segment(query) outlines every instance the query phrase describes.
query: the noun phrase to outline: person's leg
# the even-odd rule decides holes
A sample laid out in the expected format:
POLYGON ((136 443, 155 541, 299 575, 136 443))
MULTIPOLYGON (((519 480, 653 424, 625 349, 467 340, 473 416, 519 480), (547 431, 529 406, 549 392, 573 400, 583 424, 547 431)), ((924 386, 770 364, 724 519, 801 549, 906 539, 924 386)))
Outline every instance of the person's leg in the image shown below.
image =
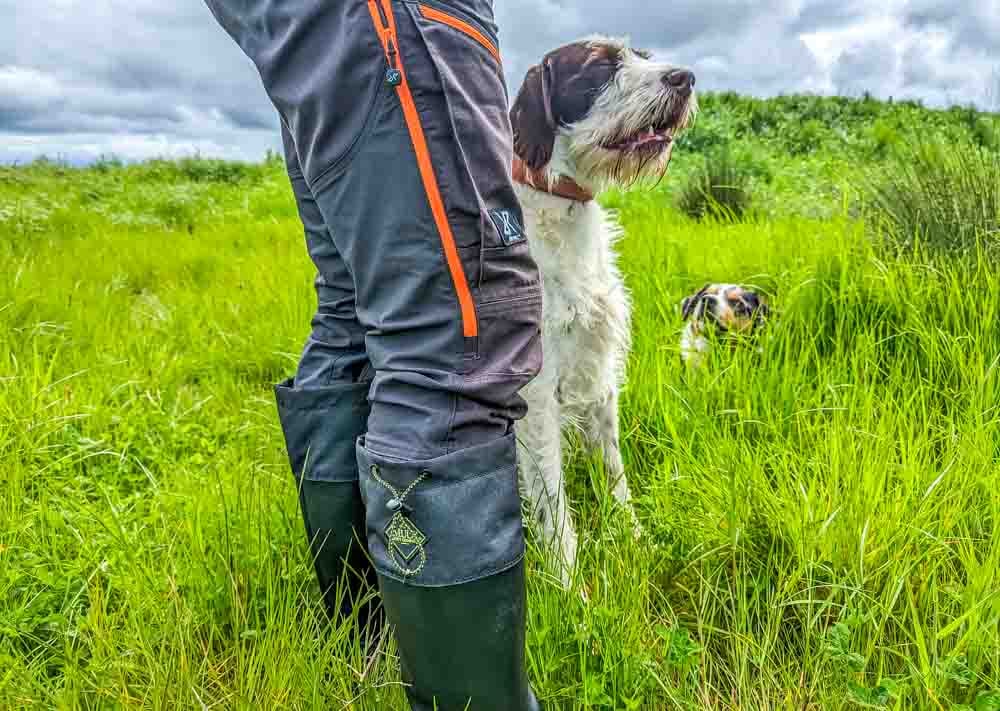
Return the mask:
POLYGON ((513 424, 527 409, 518 392, 541 368, 541 294, 539 276, 523 234, 523 223, 510 178, 512 149, 502 71, 493 53, 480 40, 494 44, 491 8, 488 2, 426 6, 383 0, 371 23, 383 29, 389 58, 385 98, 349 171, 316 195, 335 236, 352 227, 362 231, 343 249, 354 269, 360 319, 369 326, 368 351, 376 371, 369 430, 358 449, 370 550, 377 569, 387 617, 394 625, 411 707, 416 711, 532 711, 539 708, 524 670, 526 606, 523 533, 513 424))
POLYGON ((490 0, 414 3, 384 1, 337 3, 312 0, 274 1, 271 14, 238 16, 251 0, 230 0, 236 15, 219 10, 229 0, 208 0, 256 63, 299 151, 306 183, 354 283, 356 310, 374 372, 368 428, 357 449, 369 544, 389 621, 394 625, 412 709, 532 711, 538 707, 524 672, 525 617, 524 548, 513 423, 523 417, 527 406, 517 392, 538 373, 541 363, 541 289, 511 181, 512 139, 490 0))
POLYGON ((318 271, 315 283, 319 306, 295 378, 277 386, 276 396, 290 461, 298 486, 300 503, 317 577, 329 616, 336 621, 357 614, 359 627, 363 634, 378 634, 378 618, 371 617, 379 602, 374 599, 375 575, 367 555, 364 512, 354 451, 356 439, 365 432, 370 409, 367 399, 370 386, 369 365, 364 342, 364 331, 355 314, 353 281, 334 244, 301 171, 296 148, 287 130, 283 130, 286 161, 310 255, 318 271), (370 618, 374 626, 366 628, 370 618))

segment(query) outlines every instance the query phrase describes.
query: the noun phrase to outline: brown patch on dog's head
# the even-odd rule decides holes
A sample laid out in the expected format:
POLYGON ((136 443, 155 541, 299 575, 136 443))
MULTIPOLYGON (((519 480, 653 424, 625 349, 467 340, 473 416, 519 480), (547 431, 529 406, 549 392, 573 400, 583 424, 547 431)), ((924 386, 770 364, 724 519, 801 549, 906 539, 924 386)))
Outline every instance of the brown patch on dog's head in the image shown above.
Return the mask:
POLYGON ((511 110, 510 116, 513 129, 515 154, 534 172, 544 168, 552 158, 557 131, 586 117, 603 89, 612 81, 622 64, 622 53, 629 50, 612 43, 581 41, 566 45, 547 54, 541 63, 530 69, 511 110))

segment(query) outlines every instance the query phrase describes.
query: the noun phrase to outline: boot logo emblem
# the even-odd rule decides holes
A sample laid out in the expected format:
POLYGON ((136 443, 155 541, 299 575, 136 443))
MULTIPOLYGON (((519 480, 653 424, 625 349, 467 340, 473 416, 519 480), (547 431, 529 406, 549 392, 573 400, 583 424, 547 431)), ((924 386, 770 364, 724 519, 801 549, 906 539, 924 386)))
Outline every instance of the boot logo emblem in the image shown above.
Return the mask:
POLYGON ((402 492, 381 477, 377 466, 372 466, 370 472, 375 481, 388 491, 392 497, 387 503, 387 507, 393 514, 383 532, 387 552, 393 563, 402 575, 408 578, 418 575, 426 566, 427 556, 425 548, 428 538, 407 515, 413 510, 405 503, 408 497, 417 486, 430 477, 430 472, 424 472, 402 492))
POLYGON ((385 530, 385 534, 390 554, 399 568, 404 568, 396 558, 397 554, 405 564, 410 565, 419 555, 423 561, 427 558, 423 547, 427 542, 427 538, 417 527, 414 523, 400 511, 392 517, 385 530))

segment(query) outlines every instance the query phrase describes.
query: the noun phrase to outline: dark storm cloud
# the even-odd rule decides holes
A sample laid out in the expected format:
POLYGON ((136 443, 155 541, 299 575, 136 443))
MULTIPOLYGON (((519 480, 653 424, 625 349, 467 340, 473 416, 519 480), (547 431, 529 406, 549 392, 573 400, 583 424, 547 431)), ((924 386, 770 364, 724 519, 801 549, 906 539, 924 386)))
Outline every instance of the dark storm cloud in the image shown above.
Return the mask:
POLYGON ((109 88, 128 90, 153 90, 169 88, 174 89, 185 87, 189 82, 176 66, 171 65, 164 57, 137 53, 133 55, 126 53, 96 76, 103 80, 109 88))
POLYGON ((247 107, 236 106, 222 109, 220 110, 223 117, 235 128, 259 130, 270 130, 274 128, 275 122, 274 112, 270 108, 263 110, 247 107))
MULTIPOLYGON (((254 68, 216 23, 202 0, 0 0, 0 160, 22 160, 42 152, 84 160, 115 151, 127 158, 198 151, 207 155, 254 159, 279 146, 277 121, 254 68)), ((527 69, 552 47, 592 34, 624 35, 668 61, 694 68, 702 88, 768 95, 798 91, 858 93, 869 89, 878 95, 914 96, 936 103, 986 101, 981 85, 1000 41, 1000 0, 887 0, 884 4, 858 0, 673 0, 669 3, 635 0, 495 0, 506 71, 512 91, 518 88, 527 69), (875 22, 883 22, 892 32, 865 32, 875 22), (936 33, 947 36, 946 48, 924 36, 936 33)))

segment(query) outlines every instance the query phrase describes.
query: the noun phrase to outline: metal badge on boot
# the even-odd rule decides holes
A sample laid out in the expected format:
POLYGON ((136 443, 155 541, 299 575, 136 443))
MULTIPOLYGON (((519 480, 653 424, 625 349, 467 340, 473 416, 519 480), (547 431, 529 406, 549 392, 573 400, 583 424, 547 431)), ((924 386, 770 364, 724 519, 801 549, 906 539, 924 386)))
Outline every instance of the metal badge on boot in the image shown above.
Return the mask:
POLYGON ((393 498, 386 503, 387 508, 394 513, 384 530, 387 551, 394 564, 405 577, 417 576, 423 569, 427 562, 425 546, 428 540, 426 535, 417 527, 407 515, 411 510, 406 504, 406 499, 415 488, 430 476, 430 472, 423 472, 402 494, 392 485, 380 477, 377 466, 371 466, 372 477, 392 494, 393 498), (419 557, 419 562, 415 568, 407 568, 419 557))

